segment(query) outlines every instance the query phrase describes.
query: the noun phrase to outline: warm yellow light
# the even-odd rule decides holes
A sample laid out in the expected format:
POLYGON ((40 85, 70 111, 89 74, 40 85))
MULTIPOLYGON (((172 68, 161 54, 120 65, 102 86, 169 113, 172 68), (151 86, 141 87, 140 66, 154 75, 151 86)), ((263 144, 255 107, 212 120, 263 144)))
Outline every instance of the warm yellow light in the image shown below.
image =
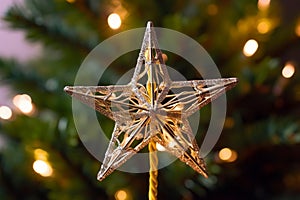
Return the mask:
POLYGON ((260 20, 260 21, 257 26, 257 29, 259 33, 264 34, 270 31, 271 27, 271 24, 269 20, 267 19, 264 19, 260 20))
POLYGON ((295 32, 298 37, 300 37, 300 19, 295 28, 295 32))
POLYGON ((293 64, 289 63, 287 63, 282 70, 282 76, 286 78, 291 78, 293 76, 295 72, 295 68, 293 64))
POLYGON ((219 158, 222 160, 227 160, 231 157, 232 153, 230 149, 228 148, 223 148, 223 149, 219 151, 219 158))
POLYGON ((65 0, 69 3, 73 3, 77 0, 65 0))
POLYGON ((12 111, 9 107, 5 106, 1 106, 0 109, 0 118, 5 119, 3 120, 7 120, 11 118, 12 116, 12 111))
POLYGON ((33 163, 33 167, 34 171, 42 176, 47 177, 51 176, 53 172, 53 170, 50 164, 47 162, 43 160, 37 160, 33 163))
POLYGON ((164 148, 161 144, 157 143, 156 144, 156 149, 159 151, 165 151, 166 150, 165 147, 164 148))
POLYGON ((228 148, 224 148, 220 150, 218 155, 219 157, 222 161, 231 162, 235 161, 237 158, 237 152, 228 148))
POLYGON ((168 59, 168 56, 164 53, 163 52, 162 57, 164 62, 166 63, 168 59))
POLYGON ((128 196, 126 191, 124 190, 118 190, 115 194, 115 199, 118 200, 126 200, 128 196))
POLYGON ((224 127, 228 128, 232 128, 234 126, 235 122, 233 118, 229 117, 228 116, 225 120, 224 127))
POLYGON ((120 16, 118 14, 114 13, 113 13, 109 15, 107 20, 108 24, 111 29, 116 29, 120 28, 122 22, 120 16))
POLYGON ((213 4, 209 4, 211 5, 208 5, 207 9, 207 13, 210 15, 216 15, 218 13, 218 9, 217 5, 213 4))
POLYGON ((258 42, 256 40, 252 39, 251 39, 247 41, 244 46, 243 51, 244 55, 248 57, 252 56, 257 50, 258 48, 258 42))
POLYGON ((23 95, 16 95, 13 99, 13 103, 19 110, 25 114, 29 114, 33 111, 33 107, 32 100, 30 96, 26 94, 21 94, 23 95))
POLYGON ((269 8, 271 0, 258 0, 258 4, 257 5, 259 10, 265 10, 269 8))
POLYGON ((41 149, 35 149, 34 152, 35 159, 40 160, 47 160, 48 158, 48 153, 45 151, 41 149))

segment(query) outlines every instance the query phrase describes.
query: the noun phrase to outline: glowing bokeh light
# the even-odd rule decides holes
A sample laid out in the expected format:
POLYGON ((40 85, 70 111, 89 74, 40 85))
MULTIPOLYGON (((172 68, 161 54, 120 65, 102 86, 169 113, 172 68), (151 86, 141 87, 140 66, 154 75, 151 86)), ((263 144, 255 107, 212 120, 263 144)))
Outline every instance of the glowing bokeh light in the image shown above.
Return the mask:
POLYGON ((120 28, 122 22, 120 16, 118 14, 114 13, 113 13, 109 15, 107 19, 108 24, 111 29, 116 29, 120 28))
POLYGON ((218 9, 217 5, 213 4, 209 4, 211 5, 208 5, 207 9, 207 13, 210 15, 216 15, 218 13, 218 9))
POLYGON ((220 150, 219 153, 219 158, 222 160, 227 160, 231 157, 232 153, 230 149, 228 148, 224 148, 220 150))
POLYGON ((52 175, 53 171, 52 167, 51 166, 47 161, 41 160, 37 160, 33 163, 33 167, 34 171, 44 177, 48 177, 52 175))
POLYGON ((270 31, 271 27, 271 24, 269 20, 267 19, 261 19, 257 26, 257 29, 259 33, 264 34, 270 31))
POLYGON ((298 37, 300 37, 300 19, 295 28, 295 32, 298 37))
POLYGON ((40 148, 34 150, 34 155, 35 159, 40 160, 47 160, 48 158, 48 153, 42 149, 38 149, 40 148))
POLYGON ((75 3, 76 0, 65 0, 69 3, 75 3))
POLYGON ((235 122, 235 120, 234 119, 230 117, 226 117, 224 125, 225 128, 232 128, 234 126, 235 122))
POLYGON ((29 114, 33 111, 33 107, 32 100, 30 96, 26 94, 21 94, 23 95, 16 95, 13 99, 13 103, 21 112, 25 114, 29 114))
POLYGON ((224 148, 220 150, 218 155, 220 159, 220 160, 228 162, 234 162, 237 158, 237 152, 228 148, 224 148))
POLYGON ((243 51, 244 55, 248 57, 252 56, 257 51, 258 47, 259 46, 257 41, 253 39, 251 39, 247 41, 244 46, 243 51))
POLYGON ((272 0, 258 0, 258 1, 257 5, 259 10, 267 10, 269 8, 271 1, 272 0))
POLYGON ((162 57, 164 62, 166 63, 168 59, 168 56, 164 53, 163 52, 162 57))
POLYGON ((126 191, 124 190, 118 190, 115 194, 115 199, 118 200, 126 200, 128 196, 126 191))
POLYGON ((286 63, 286 64, 282 70, 282 76, 285 78, 290 78, 294 75, 295 71, 295 67, 294 66, 292 63, 286 63))
POLYGON ((1 106, 0 109, 0 118, 3 118, 1 119, 7 120, 11 118, 12 116, 12 110, 7 106, 1 106))

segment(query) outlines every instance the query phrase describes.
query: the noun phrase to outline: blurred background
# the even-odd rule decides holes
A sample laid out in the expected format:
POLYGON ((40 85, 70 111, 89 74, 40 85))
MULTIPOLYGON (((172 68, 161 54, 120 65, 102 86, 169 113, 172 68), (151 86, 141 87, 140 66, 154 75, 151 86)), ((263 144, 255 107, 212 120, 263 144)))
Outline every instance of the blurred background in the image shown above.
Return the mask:
MULTIPOLYGON (((1 0, 0 5, 1 22, 0 27, 0 199, 67 199, 77 200, 86 199, 113 199, 122 200, 147 199, 148 185, 148 174, 132 174, 116 171, 102 182, 98 182, 95 178, 101 164, 86 151, 78 137, 73 120, 71 106, 71 98, 63 92, 64 85, 73 85, 77 71, 86 55, 98 44, 111 36, 123 31, 144 26, 149 19, 157 26, 177 30, 193 38, 205 48, 217 65, 223 77, 238 77, 240 81, 237 87, 227 92, 227 116, 221 137, 211 153, 205 158, 210 178, 205 179, 179 160, 159 171, 158 199, 182 199, 186 200, 201 199, 299 199, 300 195, 300 69, 300 5, 298 0, 226 0, 222 1, 212 0, 185 1, 173 0, 126 1, 118 0, 1 0)), ((114 84, 116 79, 136 64, 137 51, 117 59, 110 67, 110 75, 101 78, 100 84, 114 84)), ((167 52, 168 59, 167 64, 184 74, 187 79, 201 79, 200 75, 195 74, 186 61, 167 52)), ((196 137, 199 144, 208 127, 210 116, 210 106, 200 110, 201 117, 199 132, 196 137)), ((110 120, 101 117, 101 124, 107 125, 108 133, 114 125, 110 120)))

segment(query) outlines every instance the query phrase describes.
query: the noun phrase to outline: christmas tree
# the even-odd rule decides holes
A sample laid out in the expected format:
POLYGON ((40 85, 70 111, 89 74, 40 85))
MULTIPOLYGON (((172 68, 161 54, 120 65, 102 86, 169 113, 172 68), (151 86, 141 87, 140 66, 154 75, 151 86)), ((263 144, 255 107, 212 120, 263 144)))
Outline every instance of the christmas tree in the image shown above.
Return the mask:
MULTIPOLYGON (((135 174, 116 171, 100 183, 96 178, 100 164, 85 147, 77 134, 72 113, 72 101, 63 91, 64 86, 73 85, 77 71, 88 54, 100 43, 108 38, 124 31, 145 26, 148 20, 153 21, 155 26, 171 29, 184 33, 202 45, 211 56, 218 67, 222 77, 236 77, 240 80, 238 86, 227 93, 227 112, 223 131, 221 136, 211 152, 205 157, 209 177, 206 179, 178 160, 159 171, 158 199, 297 199, 300 193, 299 149, 300 135, 299 106, 300 96, 299 59, 300 47, 300 25, 299 4, 296 0, 280 1, 261 0, 257 1, 244 1, 232 0, 220 2, 214 1, 135 1, 127 2, 119 0, 109 1, 85 0, 25 0, 23 4, 16 4, 8 10, 4 19, 12 28, 25 31, 28 40, 42 44, 44 53, 26 63, 10 59, 0 58, 1 86, 11 87, 15 94, 6 105, 0 105, 0 199, 147 199, 148 181, 148 173, 135 174)), ((118 58, 109 67, 99 81, 99 85, 115 84, 122 75, 134 67, 138 52, 134 51, 118 58)), ((185 76, 189 80, 202 78, 186 60, 169 52, 164 52, 168 57, 167 64, 185 76)), ((209 125, 211 114, 210 105, 199 110, 201 118, 196 139, 200 143, 209 125)), ((99 115, 98 117, 105 134, 111 134, 113 127, 113 121, 99 115)))

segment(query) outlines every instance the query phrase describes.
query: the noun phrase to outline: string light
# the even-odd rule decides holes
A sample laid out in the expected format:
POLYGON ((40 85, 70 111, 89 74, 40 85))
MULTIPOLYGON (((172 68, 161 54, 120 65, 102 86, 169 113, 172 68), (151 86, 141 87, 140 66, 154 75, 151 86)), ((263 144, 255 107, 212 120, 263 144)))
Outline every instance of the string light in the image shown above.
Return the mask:
POLYGON ((210 15, 212 15, 212 16, 217 14, 218 13, 218 9, 217 5, 213 4, 209 4, 211 5, 208 5, 207 9, 207 13, 210 15))
POLYGON ((30 96, 26 94, 21 94, 23 95, 16 95, 13 99, 13 103, 21 112, 25 114, 29 114, 32 113, 33 109, 33 107, 32 100, 30 96))
POLYGON ((230 117, 226 117, 224 125, 225 128, 232 128, 233 127, 235 123, 234 119, 230 117))
POLYGON ((271 1, 272 0, 258 0, 258 1, 257 5, 259 10, 267 10, 269 8, 271 1))
POLYGON ((52 175, 53 174, 53 170, 52 167, 48 161, 48 156, 49 156, 47 152, 42 149, 39 148, 34 150, 34 156, 36 160, 34 161, 33 166, 34 171, 44 177, 48 177, 52 175))
POLYGON ((65 0, 69 3, 73 3, 77 0, 65 0))
POLYGON ((233 150, 232 150, 229 148, 224 148, 220 150, 218 154, 218 155, 220 159, 221 160, 227 162, 234 162, 237 158, 237 152, 233 150))
POLYGON ((168 56, 164 53, 163 52, 162 57, 164 62, 166 63, 168 59, 168 56))
POLYGON ((9 120, 12 116, 12 111, 9 107, 5 106, 1 106, 0 109, 0 118, 5 120, 9 120))
POLYGON ((297 22, 295 29, 295 32, 298 37, 300 37, 300 20, 298 20, 298 24, 297 22))
POLYGON ((282 76, 285 78, 290 78, 294 75, 295 71, 295 67, 294 66, 292 63, 286 63, 286 64, 282 70, 282 76))
POLYGON ((247 41, 244 46, 243 51, 244 55, 248 57, 252 56, 257 51, 258 47, 258 42, 256 40, 252 39, 251 39, 247 41))
POLYGON ((126 191, 124 190, 118 190, 115 194, 115 199, 118 200, 124 200, 128 199, 128 195, 126 191))
POLYGON ((231 157, 232 153, 230 149, 228 148, 223 148, 223 149, 219 151, 219 158, 222 160, 227 160, 231 157))
POLYGON ((264 34, 270 31, 271 27, 271 24, 269 20, 265 18, 264 18, 260 20, 257 26, 257 29, 259 33, 264 34))
POLYGON ((34 171, 44 177, 48 177, 52 175, 53 171, 52 167, 51 166, 47 161, 41 160, 37 160, 33 163, 33 167, 34 171))
POLYGON ((35 149, 34 152, 34 156, 36 160, 47 160, 48 158, 48 153, 45 151, 41 149, 35 149))
POLYGON ((107 19, 108 24, 111 29, 116 29, 120 28, 122 22, 120 16, 118 14, 114 13, 113 13, 109 15, 107 19))

